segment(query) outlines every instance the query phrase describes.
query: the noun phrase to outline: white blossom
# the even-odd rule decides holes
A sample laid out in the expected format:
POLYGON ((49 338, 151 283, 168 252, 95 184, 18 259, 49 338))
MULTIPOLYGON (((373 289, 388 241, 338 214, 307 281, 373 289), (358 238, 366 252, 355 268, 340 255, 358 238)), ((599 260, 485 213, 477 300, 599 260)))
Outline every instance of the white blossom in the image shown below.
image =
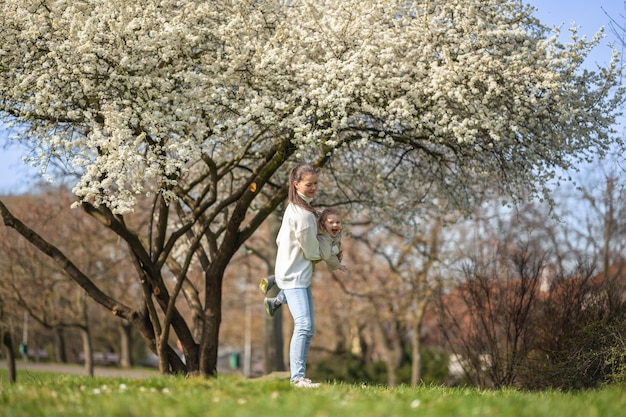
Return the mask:
POLYGON ((16 119, 29 126, 22 134, 42 148, 41 161, 59 157, 81 177, 73 190, 80 199, 108 205, 116 212, 132 211, 137 193, 154 191, 173 196, 172 189, 190 178, 203 155, 219 163, 265 153, 277 139, 289 136, 302 155, 321 146, 340 147, 349 136, 357 147, 371 148, 373 139, 388 144, 410 142, 457 164, 440 188, 459 191, 479 160, 483 171, 510 169, 519 183, 550 178, 553 168, 574 162, 585 153, 604 150, 611 139, 607 131, 623 98, 618 83, 617 54, 610 67, 583 77, 579 70, 583 58, 602 38, 580 39, 574 27, 569 45, 558 44, 558 32, 552 33, 533 18, 532 9, 514 0, 452 0, 444 2, 416 2, 375 0, 275 1, 253 2, 242 0, 117 0, 41 0, 0 0, 1 36, 0 115, 7 121, 16 119), (505 155, 520 155, 514 162, 505 155))

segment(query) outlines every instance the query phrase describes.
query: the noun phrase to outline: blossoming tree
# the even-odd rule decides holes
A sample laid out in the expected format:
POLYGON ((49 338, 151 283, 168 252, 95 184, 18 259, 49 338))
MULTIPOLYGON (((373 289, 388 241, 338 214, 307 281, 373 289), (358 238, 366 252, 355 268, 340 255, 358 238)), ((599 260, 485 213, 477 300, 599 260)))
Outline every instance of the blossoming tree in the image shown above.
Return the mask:
POLYGON ((129 306, 106 294, 71 262, 71 254, 64 254, 20 222, 0 203, 4 221, 62 264, 67 272, 88 294, 115 314, 132 322, 159 356, 161 371, 187 371, 210 375, 216 373, 223 273, 232 257, 263 220, 285 200, 287 170, 300 160, 323 167, 322 188, 341 192, 332 197, 368 206, 372 213, 390 215, 388 221, 405 221, 422 203, 440 197, 462 208, 485 186, 498 188, 513 197, 539 193, 558 171, 610 146, 610 127, 624 98, 617 86, 619 71, 614 63, 592 72, 580 70, 585 56, 601 39, 577 39, 564 45, 532 15, 533 10, 516 0, 395 1, 391 0, 250 1, 246 0, 0 0, 0 115, 5 123, 17 123, 20 139, 31 145, 43 165, 53 161, 75 176, 76 204, 120 236, 130 248, 143 291, 142 306, 129 306), (139 196, 153 195, 149 228, 136 229, 124 220, 136 208, 139 196), (192 288, 186 275, 193 264, 202 265, 204 289, 192 288), (182 363, 167 342, 172 330, 182 344, 187 364, 182 363), (188 321, 176 303, 182 293, 196 319, 188 321))

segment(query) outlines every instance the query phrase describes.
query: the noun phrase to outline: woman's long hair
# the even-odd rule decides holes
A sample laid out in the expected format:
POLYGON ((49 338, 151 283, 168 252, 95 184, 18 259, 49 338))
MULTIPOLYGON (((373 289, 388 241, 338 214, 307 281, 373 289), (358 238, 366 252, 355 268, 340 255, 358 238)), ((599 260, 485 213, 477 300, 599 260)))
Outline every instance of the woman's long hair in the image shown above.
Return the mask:
POLYGON ((288 201, 307 210, 311 212, 317 216, 317 211, 306 201, 299 195, 295 187, 294 183, 297 181, 302 181, 302 178, 306 175, 313 174, 317 175, 317 171, 312 165, 306 164, 302 164, 295 167, 290 171, 288 189, 288 201))

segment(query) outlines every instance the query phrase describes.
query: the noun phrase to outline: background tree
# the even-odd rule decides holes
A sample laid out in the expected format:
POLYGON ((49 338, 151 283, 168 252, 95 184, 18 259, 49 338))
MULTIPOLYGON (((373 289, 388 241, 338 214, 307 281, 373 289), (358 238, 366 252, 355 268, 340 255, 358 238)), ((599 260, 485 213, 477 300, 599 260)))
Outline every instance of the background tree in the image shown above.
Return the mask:
POLYGON ((355 227, 350 235, 358 242, 351 246, 347 254, 351 262, 349 275, 333 274, 333 278, 338 281, 347 296, 354 297, 365 304, 360 313, 369 325, 373 325, 378 347, 387 368, 388 384, 394 387, 398 382, 396 371, 406 360, 407 352, 411 363, 411 384, 416 385, 421 381, 421 333, 426 307, 436 292, 439 282, 433 271, 440 260, 441 237, 444 220, 435 216, 412 221, 402 229, 396 230, 391 226, 369 227, 355 227))
MULTIPOLYGON (((58 361, 68 362, 64 331, 75 327, 81 330, 84 343, 82 349, 88 374, 93 375, 92 341, 94 333, 99 340, 98 347, 102 350, 114 349, 122 357, 129 357, 130 345, 124 353, 119 342, 126 340, 118 334, 111 335, 105 330, 112 320, 99 309, 95 310, 84 294, 66 275, 63 271, 13 230, 2 229, 0 270, 5 278, 0 283, 0 291, 5 299, 18 308, 25 311, 42 326, 53 331, 56 337, 54 352, 58 361)), ((78 264, 104 288, 121 299, 131 300, 136 293, 120 275, 124 267, 124 252, 116 249, 117 243, 112 234, 78 213, 66 210, 72 199, 68 190, 62 187, 42 190, 38 194, 13 197, 5 199, 12 209, 41 232, 44 237, 64 250, 71 253, 78 264)), ((122 321, 116 320, 114 324, 121 327, 122 321)))
MULTIPOLYGON (((605 11, 610 20, 609 26, 610 30, 614 33, 622 45, 626 45, 626 25, 623 23, 626 22, 626 14, 621 14, 618 16, 611 16, 605 11)), ((626 13, 626 1, 624 4, 624 10, 626 13)))
MULTIPOLYGON (((526 383, 534 388, 557 387, 569 389, 596 386, 613 381, 623 381, 626 359, 623 354, 625 336, 623 326, 626 309, 625 267, 623 254, 625 232, 623 211, 626 206, 624 197, 623 176, 605 173, 601 166, 595 172, 601 175, 590 177, 574 194, 574 210, 564 210, 563 218, 573 219, 559 228, 568 230, 567 234, 561 233, 561 238, 552 240, 553 252, 559 254, 552 270, 542 305, 539 333, 542 337, 538 342, 537 355, 531 363, 531 377, 526 383)), ((545 228, 547 235, 556 235, 545 228)))
POLYGON ((495 259, 485 260, 475 259, 464 267, 465 282, 440 299, 439 306, 442 312, 441 325, 442 332, 451 350, 457 355, 468 379, 475 385, 482 387, 506 387, 518 384, 528 355, 534 347, 536 326, 535 321, 544 263, 543 256, 526 246, 509 251, 500 246, 495 259))
POLYGON ((459 241, 459 248, 468 248, 462 252, 463 273, 457 286, 448 289, 439 300, 444 315, 441 327, 452 352, 458 354, 471 382, 483 386, 522 386, 526 388, 573 388, 594 387, 610 381, 622 380, 624 367, 623 340, 624 299, 623 229, 621 220, 624 203, 621 182, 617 176, 590 178, 570 194, 555 193, 556 205, 552 207, 530 204, 519 210, 489 210, 483 205, 482 216, 475 215, 475 226, 458 235, 470 237, 459 241))
MULTIPOLYGON (((282 217, 282 210, 280 214, 276 212, 271 214, 267 219, 265 223, 265 227, 259 229, 245 245, 247 251, 258 256, 264 265, 264 267, 257 270, 252 278, 258 281, 265 276, 273 275, 274 271, 277 247, 275 243, 282 217)), ((264 364, 265 372, 268 373, 275 371, 286 371, 285 362, 283 356, 283 313, 284 309, 279 309, 273 317, 265 316, 264 323, 264 364)), ((275 296, 279 292, 275 286, 267 295, 268 297, 275 296)))
POLYGON ((353 201, 355 211, 366 205, 373 212, 402 223, 405 214, 413 217, 421 202, 443 194, 452 207, 467 207, 484 188, 496 188, 515 199, 521 186, 540 194, 559 168, 567 168, 590 153, 604 153, 610 142, 610 131, 623 98, 615 62, 597 71, 578 71, 585 57, 600 39, 577 39, 565 46, 533 17, 531 8, 513 0, 425 2, 333 0, 311 3, 177 0, 104 3, 0 0, 2 55, 0 83, 0 118, 17 123, 16 134, 31 145, 43 164, 55 161, 75 176, 77 205, 119 236, 132 255, 137 281, 143 291, 144 306, 138 309, 105 292, 62 251, 42 239, 0 203, 3 220, 57 262, 96 302, 134 325, 159 357, 161 370, 215 374, 216 366, 224 271, 237 250, 286 197, 285 179, 288 169, 300 160, 332 168, 321 179, 325 189, 338 192, 321 198, 321 203, 353 201), (127 216, 146 193, 152 198, 149 223, 138 225, 127 216), (171 331, 181 341, 187 363, 183 363, 169 344, 171 331), (196 265, 202 272, 202 287, 193 286, 187 275, 196 265), (186 321, 176 301, 182 293, 194 319, 186 321))
MULTIPOLYGON (((611 175, 607 174, 601 179, 593 181, 589 185, 579 188, 587 209, 580 213, 584 218, 574 223, 572 227, 586 250, 590 254, 599 262, 604 282, 613 289, 618 289, 614 286, 619 284, 626 266, 626 190, 624 186, 624 176, 611 175)), ((609 299, 617 297, 615 302, 619 303, 624 291, 606 292, 609 299)))
POLYGON ((9 382, 15 383, 17 379, 16 364, 15 352, 11 330, 7 324, 8 323, 7 316, 8 316, 5 311, 5 304, 1 293, 0 295, 0 317, 1 321, 0 330, 0 337, 2 341, 3 349, 6 355, 8 374, 9 382))

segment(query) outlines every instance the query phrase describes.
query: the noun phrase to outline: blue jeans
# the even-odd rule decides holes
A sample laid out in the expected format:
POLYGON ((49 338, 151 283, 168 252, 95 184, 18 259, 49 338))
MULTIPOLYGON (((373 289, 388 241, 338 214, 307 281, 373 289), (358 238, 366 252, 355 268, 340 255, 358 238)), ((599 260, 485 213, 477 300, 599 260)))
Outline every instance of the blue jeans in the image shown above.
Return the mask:
POLYGON ((294 322, 294 329, 290 344, 290 359, 291 381, 296 381, 305 377, 306 367, 306 363, 308 356, 312 337, 315 331, 313 301, 311 287, 305 288, 286 289, 284 291, 294 322))

